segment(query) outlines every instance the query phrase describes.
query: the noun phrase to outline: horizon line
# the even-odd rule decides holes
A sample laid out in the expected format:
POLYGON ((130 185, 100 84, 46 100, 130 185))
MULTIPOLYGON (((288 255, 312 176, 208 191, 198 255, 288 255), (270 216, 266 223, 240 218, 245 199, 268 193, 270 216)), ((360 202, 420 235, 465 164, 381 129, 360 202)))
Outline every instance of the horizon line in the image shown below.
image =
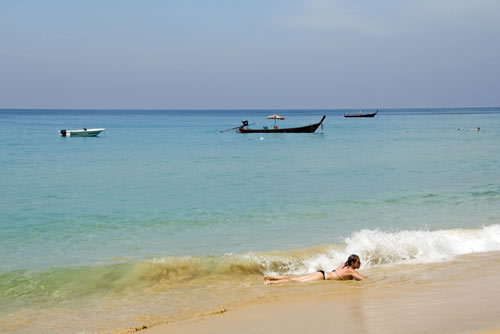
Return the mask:
POLYGON ((61 110, 102 111, 156 111, 245 111, 250 110, 254 111, 277 110, 283 111, 284 110, 294 111, 315 110, 321 111, 328 110, 390 110, 413 109, 413 110, 420 109, 491 109, 500 108, 500 106, 465 106, 457 107, 450 106, 446 107, 401 107, 379 108, 366 107, 364 108, 290 108, 66 108, 62 107, 54 108, 0 108, 0 111, 11 110, 56 110, 63 111, 61 110))

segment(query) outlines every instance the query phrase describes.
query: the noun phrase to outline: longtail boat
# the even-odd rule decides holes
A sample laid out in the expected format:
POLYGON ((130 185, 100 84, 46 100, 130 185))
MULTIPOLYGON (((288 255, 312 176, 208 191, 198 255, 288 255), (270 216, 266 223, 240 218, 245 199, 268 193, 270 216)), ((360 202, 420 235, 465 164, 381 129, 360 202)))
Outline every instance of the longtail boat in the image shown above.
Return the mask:
POLYGON ((242 121, 243 125, 238 128, 240 133, 314 133, 317 129, 323 122, 327 115, 323 115, 322 119, 317 123, 304 126, 300 127, 290 128, 278 128, 275 124, 274 128, 268 129, 266 126, 262 129, 251 129, 247 128, 248 124, 248 121, 242 121))
POLYGON ((344 117, 348 118, 359 117, 373 117, 378 113, 378 109, 375 113, 366 113, 366 114, 361 111, 357 114, 350 114, 344 113, 344 117))

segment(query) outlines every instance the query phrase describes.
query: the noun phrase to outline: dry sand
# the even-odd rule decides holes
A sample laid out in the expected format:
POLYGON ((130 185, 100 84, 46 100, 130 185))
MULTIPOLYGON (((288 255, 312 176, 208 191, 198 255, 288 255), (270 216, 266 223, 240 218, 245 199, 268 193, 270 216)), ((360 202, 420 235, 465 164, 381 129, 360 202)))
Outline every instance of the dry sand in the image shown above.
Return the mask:
MULTIPOLYGON (((196 318, 146 329, 145 334, 157 334, 174 333, 178 334, 219 333, 303 333, 328 331, 350 333, 500 333, 500 252, 465 256, 460 265, 443 265, 440 270, 440 277, 431 276, 427 279, 411 280, 403 284, 381 285, 358 282, 360 287, 343 294, 315 294, 308 296, 283 297, 276 301, 257 303, 218 314, 196 318)), ((262 285, 262 289, 273 289, 274 287, 262 285)), ((434 266, 421 266, 424 271, 434 266)), ((325 282, 325 289, 332 288, 325 282)))

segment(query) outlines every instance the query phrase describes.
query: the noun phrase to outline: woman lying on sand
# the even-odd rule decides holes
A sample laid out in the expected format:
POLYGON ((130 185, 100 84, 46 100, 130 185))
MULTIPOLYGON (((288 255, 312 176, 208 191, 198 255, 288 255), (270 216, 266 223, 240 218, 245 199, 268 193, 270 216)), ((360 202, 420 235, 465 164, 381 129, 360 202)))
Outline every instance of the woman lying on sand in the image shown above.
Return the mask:
POLYGON ((351 279, 362 280, 365 278, 357 272, 356 269, 359 269, 361 264, 359 256, 352 254, 344 264, 340 266, 336 269, 331 272, 327 272, 320 270, 314 273, 296 276, 264 276, 264 284, 275 284, 292 282, 296 282, 303 283, 322 280, 346 280, 351 279))

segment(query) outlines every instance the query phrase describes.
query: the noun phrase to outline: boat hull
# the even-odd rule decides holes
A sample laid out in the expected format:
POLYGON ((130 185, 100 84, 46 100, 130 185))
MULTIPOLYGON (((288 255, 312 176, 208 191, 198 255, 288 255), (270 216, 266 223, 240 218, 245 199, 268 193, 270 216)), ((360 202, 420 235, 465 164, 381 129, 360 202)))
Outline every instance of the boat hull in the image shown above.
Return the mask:
POLYGON ((84 129, 80 130, 61 130, 59 131, 60 135, 64 137, 68 136, 75 137, 95 137, 105 130, 106 129, 84 129))
POLYGON ((344 113, 344 117, 348 118, 352 118, 367 117, 374 117, 377 113, 378 111, 374 113, 364 114, 348 114, 344 113))
POLYGON ((311 124, 303 127, 270 129, 250 129, 242 127, 239 128, 239 132, 242 133, 314 133, 317 129, 323 122, 326 117, 325 115, 324 115, 319 123, 311 124))

